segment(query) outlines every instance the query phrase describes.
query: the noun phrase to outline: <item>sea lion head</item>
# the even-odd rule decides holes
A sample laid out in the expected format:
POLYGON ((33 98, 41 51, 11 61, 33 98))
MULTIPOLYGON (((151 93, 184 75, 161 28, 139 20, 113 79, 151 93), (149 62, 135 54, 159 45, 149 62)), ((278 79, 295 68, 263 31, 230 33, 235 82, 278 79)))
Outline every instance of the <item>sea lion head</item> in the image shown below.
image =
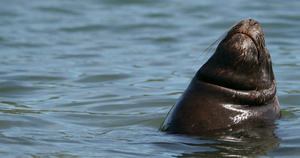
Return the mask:
POLYGON ((270 55, 268 51, 265 47, 265 39, 263 31, 259 23, 252 19, 248 20, 242 21, 234 25, 223 40, 219 44, 215 52, 212 56, 199 70, 196 76, 198 80, 222 87, 224 88, 221 90, 227 89, 236 91, 237 96, 241 95, 242 99, 239 100, 250 101, 246 104, 262 104, 273 99, 276 94, 276 86, 270 55))
POLYGON ((225 37, 219 44, 215 52, 205 64, 200 68, 188 87, 170 111, 160 129, 162 131, 167 131, 171 133, 197 134, 202 134, 213 131, 225 131, 229 128, 232 130, 247 127, 251 127, 260 126, 266 123, 273 123, 275 119, 280 118, 280 109, 278 99, 276 93, 276 86, 270 55, 268 51, 265 47, 265 39, 264 34, 260 25, 257 21, 250 19, 251 20, 242 21, 233 26, 228 32, 225 37))

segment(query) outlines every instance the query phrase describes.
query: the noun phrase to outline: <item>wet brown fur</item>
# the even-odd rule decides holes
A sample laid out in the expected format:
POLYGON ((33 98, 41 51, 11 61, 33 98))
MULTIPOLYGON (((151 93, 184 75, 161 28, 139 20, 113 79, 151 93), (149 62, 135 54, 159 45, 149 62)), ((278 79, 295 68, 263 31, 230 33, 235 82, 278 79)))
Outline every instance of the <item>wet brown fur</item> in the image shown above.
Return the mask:
POLYGON ((272 122, 280 117, 280 110, 276 92, 276 82, 274 77, 270 55, 268 51, 265 47, 265 40, 263 31, 260 25, 257 21, 250 19, 251 20, 242 21, 233 26, 226 36, 219 44, 216 51, 211 57, 198 71, 188 87, 171 110, 160 128, 161 131, 166 131, 170 133, 176 133, 198 135, 210 131, 235 127, 241 125, 249 125, 264 122, 272 122))

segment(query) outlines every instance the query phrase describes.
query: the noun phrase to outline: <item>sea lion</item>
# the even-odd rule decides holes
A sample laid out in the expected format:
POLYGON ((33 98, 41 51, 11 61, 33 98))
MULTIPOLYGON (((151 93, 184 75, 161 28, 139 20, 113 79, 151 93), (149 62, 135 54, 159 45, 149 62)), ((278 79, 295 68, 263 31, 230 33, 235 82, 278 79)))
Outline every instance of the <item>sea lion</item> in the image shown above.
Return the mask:
POLYGON ((272 123, 279 118, 281 114, 276 91, 276 83, 272 68, 272 64, 270 55, 268 51, 265 47, 265 39, 263 31, 259 23, 252 19, 242 21, 233 26, 224 39, 219 44, 215 52, 203 66, 198 71, 185 91, 170 111, 160 128, 161 131, 165 131, 172 133, 195 135, 199 135, 208 132, 236 127, 240 125, 247 125, 247 126, 264 122, 268 123, 272 123))

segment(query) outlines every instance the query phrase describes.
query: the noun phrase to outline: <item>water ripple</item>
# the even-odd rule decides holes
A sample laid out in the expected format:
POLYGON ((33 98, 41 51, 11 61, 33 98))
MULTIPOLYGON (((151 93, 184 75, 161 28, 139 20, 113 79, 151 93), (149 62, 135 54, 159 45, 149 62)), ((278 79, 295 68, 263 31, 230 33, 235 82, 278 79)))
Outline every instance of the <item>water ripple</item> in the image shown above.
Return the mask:
POLYGON ((299 129, 300 125, 299 94, 300 85, 299 64, 300 3, 296 0, 275 2, 271 1, 246 0, 243 4, 232 1, 209 1, 127 0, 106 0, 76 1, 66 0, 36 1, 4 0, 0 6, 0 85, 0 157, 142 157, 241 157, 245 156, 256 157, 263 156, 286 157, 299 155, 300 143, 299 129), (282 112, 282 118, 276 122, 277 126, 268 128, 244 129, 226 134, 222 133, 214 137, 191 137, 183 135, 169 135, 157 131, 168 111, 188 85, 200 66, 205 63, 213 52, 199 55, 231 26, 238 21, 253 18, 259 21, 266 35, 267 47, 271 54, 277 83, 277 90, 282 112), (193 65, 198 56, 197 63, 193 65))

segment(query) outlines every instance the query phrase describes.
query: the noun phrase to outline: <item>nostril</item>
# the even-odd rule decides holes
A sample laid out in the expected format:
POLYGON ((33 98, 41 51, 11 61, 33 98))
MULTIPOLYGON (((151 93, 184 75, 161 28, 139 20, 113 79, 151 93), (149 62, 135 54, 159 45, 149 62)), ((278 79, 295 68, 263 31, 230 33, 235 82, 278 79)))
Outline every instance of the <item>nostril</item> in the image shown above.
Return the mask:
POLYGON ((251 26, 256 24, 258 22, 256 20, 250 19, 249 20, 249 25, 251 26))

